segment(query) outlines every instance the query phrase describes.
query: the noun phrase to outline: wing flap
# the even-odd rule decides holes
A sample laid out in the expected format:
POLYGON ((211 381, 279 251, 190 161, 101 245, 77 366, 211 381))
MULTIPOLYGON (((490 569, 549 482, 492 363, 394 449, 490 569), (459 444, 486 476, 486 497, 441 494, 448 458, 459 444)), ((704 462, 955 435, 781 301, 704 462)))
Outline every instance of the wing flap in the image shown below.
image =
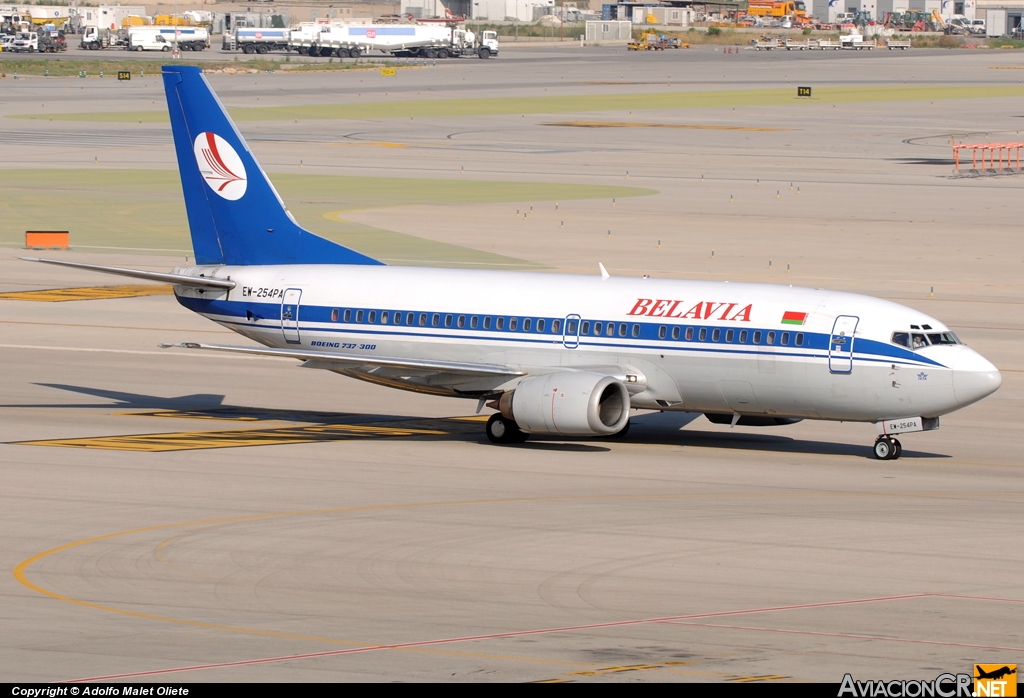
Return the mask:
POLYGON ((177 348, 210 350, 252 355, 258 355, 289 358, 344 367, 367 366, 377 366, 473 375, 520 376, 523 372, 502 365, 468 363, 418 359, 397 358, 367 355, 357 355, 259 347, 250 347, 196 343, 189 342, 178 344, 160 344, 160 348, 177 348))

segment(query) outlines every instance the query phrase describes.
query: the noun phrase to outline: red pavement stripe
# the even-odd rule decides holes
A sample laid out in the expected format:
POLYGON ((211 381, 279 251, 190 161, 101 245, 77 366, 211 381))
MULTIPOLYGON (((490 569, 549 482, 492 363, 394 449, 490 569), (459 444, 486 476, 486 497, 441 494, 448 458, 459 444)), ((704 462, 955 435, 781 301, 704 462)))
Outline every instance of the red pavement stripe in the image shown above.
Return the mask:
POLYGON ((935 596, 929 593, 912 594, 797 605, 771 607, 632 620, 488 634, 382 645, 376 645, 311 653, 198 665, 138 672, 74 679, 66 682, 73 683, 95 681, 110 681, 138 677, 199 670, 253 665, 360 653, 383 650, 404 649, 427 646, 567 632, 591 630, 636 625, 750 614, 786 611, 911 599, 935 596))

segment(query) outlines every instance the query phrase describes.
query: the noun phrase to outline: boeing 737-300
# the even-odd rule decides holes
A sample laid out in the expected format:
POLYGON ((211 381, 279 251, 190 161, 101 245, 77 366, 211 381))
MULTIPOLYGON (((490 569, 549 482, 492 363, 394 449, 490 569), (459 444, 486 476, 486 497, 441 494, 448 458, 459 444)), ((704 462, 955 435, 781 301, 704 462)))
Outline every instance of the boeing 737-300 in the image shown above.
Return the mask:
POLYGON ((171 283, 179 304, 256 342, 253 347, 186 343, 181 348, 293 357, 304 365, 403 390, 473 399, 496 410, 487 423, 486 436, 494 443, 520 442, 532 434, 592 437, 624 433, 632 409, 702 412, 714 423, 759 426, 783 425, 806 419, 872 423, 878 429, 873 454, 882 460, 900 457, 899 434, 938 428, 940 416, 971 404, 998 390, 1002 377, 994 365, 965 345, 942 322, 915 309, 881 299, 843 292, 760 284, 609 277, 603 267, 592 276, 389 266, 302 229, 290 214, 199 68, 169 65, 162 72, 196 264, 161 273, 51 260, 40 261, 171 283))

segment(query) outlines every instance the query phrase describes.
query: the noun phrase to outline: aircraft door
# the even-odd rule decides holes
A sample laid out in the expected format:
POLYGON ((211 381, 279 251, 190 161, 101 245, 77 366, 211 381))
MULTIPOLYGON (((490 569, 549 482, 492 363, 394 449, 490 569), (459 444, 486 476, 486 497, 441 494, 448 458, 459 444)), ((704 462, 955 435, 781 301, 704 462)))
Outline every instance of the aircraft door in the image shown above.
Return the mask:
POLYGON ((299 316, 301 289, 286 289, 282 297, 281 314, 281 325, 284 338, 287 343, 300 343, 298 320, 299 316))
POLYGON ((860 319, 855 316, 838 316, 835 321, 829 344, 829 369, 831 373, 847 374, 852 372, 853 360, 854 338, 855 331, 860 319))
POLYGON ((571 314, 565 317, 563 327, 563 345, 567 348, 576 348, 579 344, 580 323, 581 317, 576 314, 571 314))

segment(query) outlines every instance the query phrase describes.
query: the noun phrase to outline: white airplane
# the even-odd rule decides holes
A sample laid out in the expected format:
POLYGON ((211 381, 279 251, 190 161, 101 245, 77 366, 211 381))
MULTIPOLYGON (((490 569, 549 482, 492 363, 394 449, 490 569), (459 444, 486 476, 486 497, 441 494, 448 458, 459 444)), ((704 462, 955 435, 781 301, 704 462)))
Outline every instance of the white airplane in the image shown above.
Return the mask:
POLYGON ((162 71, 197 265, 160 273, 50 260, 33 260, 170 283, 180 304, 263 346, 228 346, 188 343, 183 348, 293 357, 303 365, 391 387, 431 394, 469 398, 498 411, 487 421, 486 436, 494 443, 521 442, 531 434, 598 436, 625 433, 631 408, 699 412, 716 424, 763 426, 789 424, 804 419, 875 423, 874 455, 881 460, 900 457, 898 434, 939 428, 939 417, 973 403, 996 391, 1003 380, 995 366, 961 342, 942 322, 909 307, 867 296, 815 289, 743 283, 613 278, 603 269, 592 277, 535 273, 391 267, 303 230, 291 216, 198 67, 169 66, 162 71))

